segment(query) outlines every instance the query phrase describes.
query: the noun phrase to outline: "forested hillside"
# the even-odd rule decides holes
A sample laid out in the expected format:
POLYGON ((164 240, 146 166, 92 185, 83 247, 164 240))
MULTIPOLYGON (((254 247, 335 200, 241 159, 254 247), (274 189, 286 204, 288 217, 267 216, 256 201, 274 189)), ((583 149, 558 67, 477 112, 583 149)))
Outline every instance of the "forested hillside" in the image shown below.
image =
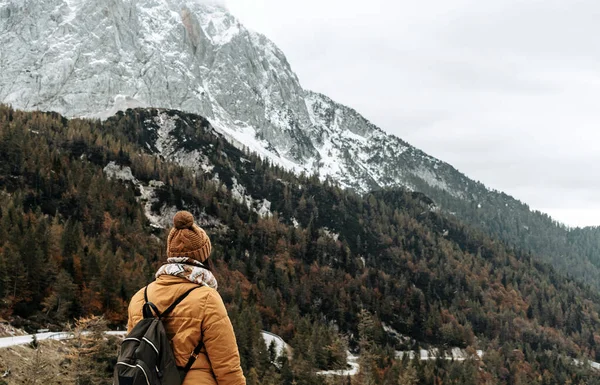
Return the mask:
MULTIPOLYGON (((275 163, 296 170, 310 170, 362 193, 381 188, 403 187, 424 193, 447 213, 453 213, 461 222, 477 228, 517 249, 531 251, 536 258, 552 264, 560 273, 570 275, 600 291, 600 246, 596 232, 571 230, 504 193, 490 190, 453 167, 379 128, 355 110, 321 94, 305 89, 284 53, 267 37, 248 29, 230 12, 211 1, 151 0, 105 2, 70 2, 67 7, 64 0, 39 0, 35 1, 3 0, 0 4, 0 45, 2 49, 0 80, 0 101, 20 108, 59 111, 68 116, 86 116, 107 117, 125 106, 152 106, 176 108, 204 115, 232 143, 241 143, 275 163)), ((412 129, 409 124, 398 131, 412 129)))
POLYGON ((361 373, 348 381, 360 384, 600 384, 600 374, 586 367, 574 365, 572 358, 600 360, 600 298, 595 292, 557 273, 553 268, 437 211, 427 196, 400 190, 386 190, 360 196, 309 176, 294 176, 230 145, 203 118, 174 111, 130 110, 106 121, 68 120, 54 113, 22 112, 0 105, 0 317, 30 328, 63 324, 83 315, 102 314, 114 327, 124 325, 128 298, 151 279, 156 268, 165 260, 165 229, 157 227, 157 216, 178 209, 189 209, 211 236, 216 276, 238 337, 243 367, 250 384, 318 384, 329 380, 315 375, 315 370, 344 368, 346 348, 360 353, 361 373), (155 155, 160 117, 170 117, 176 128, 169 134, 202 154, 204 163, 183 167, 155 155), (395 351, 421 346, 462 347, 474 354, 465 362, 395 360, 395 351), (282 336, 294 349, 294 357, 274 364, 259 334, 262 328, 282 336), (477 348, 486 352, 480 361, 474 353, 477 348))
POLYGON ((418 191, 424 192, 436 202, 442 209, 465 223, 482 230, 494 237, 500 239, 514 247, 532 252, 536 258, 550 263, 561 273, 569 275, 600 291, 600 228, 572 229, 554 220, 545 213, 533 210, 527 205, 502 192, 489 191, 483 184, 473 182, 463 194, 455 194, 425 183, 415 180, 414 183, 418 191))

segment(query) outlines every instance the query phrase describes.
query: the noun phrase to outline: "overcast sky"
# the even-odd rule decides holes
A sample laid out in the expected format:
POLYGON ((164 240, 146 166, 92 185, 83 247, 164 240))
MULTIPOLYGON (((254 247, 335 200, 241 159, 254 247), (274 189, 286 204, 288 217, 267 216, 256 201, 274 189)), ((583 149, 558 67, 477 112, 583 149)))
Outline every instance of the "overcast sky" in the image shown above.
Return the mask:
POLYGON ((419 0, 302 0, 226 0, 228 8, 249 28, 266 35, 284 51, 304 87, 320 92, 354 108, 374 123, 426 152, 451 164, 470 177, 509 194, 571 226, 600 225, 600 40, 600 0, 419 0))

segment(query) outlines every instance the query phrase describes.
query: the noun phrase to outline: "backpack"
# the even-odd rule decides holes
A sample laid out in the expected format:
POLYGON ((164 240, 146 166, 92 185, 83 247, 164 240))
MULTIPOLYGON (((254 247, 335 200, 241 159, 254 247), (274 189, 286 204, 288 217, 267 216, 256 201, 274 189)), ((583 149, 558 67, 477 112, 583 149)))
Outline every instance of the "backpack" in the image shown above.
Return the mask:
POLYGON ((139 321, 122 342, 120 351, 114 371, 113 385, 181 385, 185 376, 197 358, 203 345, 202 341, 195 347, 184 369, 177 367, 173 352, 163 324, 162 319, 170 314, 174 308, 186 298, 191 292, 200 286, 192 288, 179 297, 165 310, 161 313, 155 305, 147 299, 147 285, 144 291, 143 319, 139 321))

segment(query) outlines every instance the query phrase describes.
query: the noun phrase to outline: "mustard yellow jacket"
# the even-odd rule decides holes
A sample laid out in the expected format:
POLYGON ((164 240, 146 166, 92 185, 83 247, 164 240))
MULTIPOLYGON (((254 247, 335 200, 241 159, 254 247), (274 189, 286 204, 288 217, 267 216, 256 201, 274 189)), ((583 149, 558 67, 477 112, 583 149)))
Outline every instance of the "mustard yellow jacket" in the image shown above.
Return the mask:
MULTIPOLYGON (((203 286, 191 292, 163 321, 178 366, 184 367, 188 361, 191 353, 202 337, 204 345, 196 361, 186 376, 183 385, 245 385, 246 381, 240 365, 240 359, 234 332, 225 307, 221 298, 217 291, 207 286, 203 286)), ((148 287, 148 300, 153 303, 162 311, 172 304, 177 298, 196 285, 183 278, 173 276, 163 275, 148 287)), ((143 318, 142 310, 144 302, 144 289, 142 288, 133 297, 129 305, 128 314, 128 332, 143 318)))

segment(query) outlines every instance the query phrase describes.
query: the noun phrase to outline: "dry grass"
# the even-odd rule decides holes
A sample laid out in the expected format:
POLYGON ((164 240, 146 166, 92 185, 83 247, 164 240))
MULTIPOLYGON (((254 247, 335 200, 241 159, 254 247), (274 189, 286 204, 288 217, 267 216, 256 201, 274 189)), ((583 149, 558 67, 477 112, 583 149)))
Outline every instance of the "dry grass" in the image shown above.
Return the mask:
POLYGON ((23 345, 0 349, 0 385, 20 385, 24 384, 31 385, 37 384, 44 385, 59 385, 74 384, 73 378, 69 376, 68 363, 65 358, 69 350, 67 342, 63 341, 53 341, 49 340, 40 342, 36 350, 29 345, 23 345))
POLYGON ((106 323, 102 318, 96 317, 79 319, 72 330, 73 338, 61 341, 49 340, 38 342, 35 348, 32 344, 5 348, 0 348, 0 385, 64 385, 79 384, 108 385, 112 383, 112 365, 118 350, 119 338, 105 335, 106 323))
POLYGON ((0 337, 9 337, 13 336, 26 335, 25 331, 22 330, 14 327, 9 324, 1 318, 0 319, 0 337))

